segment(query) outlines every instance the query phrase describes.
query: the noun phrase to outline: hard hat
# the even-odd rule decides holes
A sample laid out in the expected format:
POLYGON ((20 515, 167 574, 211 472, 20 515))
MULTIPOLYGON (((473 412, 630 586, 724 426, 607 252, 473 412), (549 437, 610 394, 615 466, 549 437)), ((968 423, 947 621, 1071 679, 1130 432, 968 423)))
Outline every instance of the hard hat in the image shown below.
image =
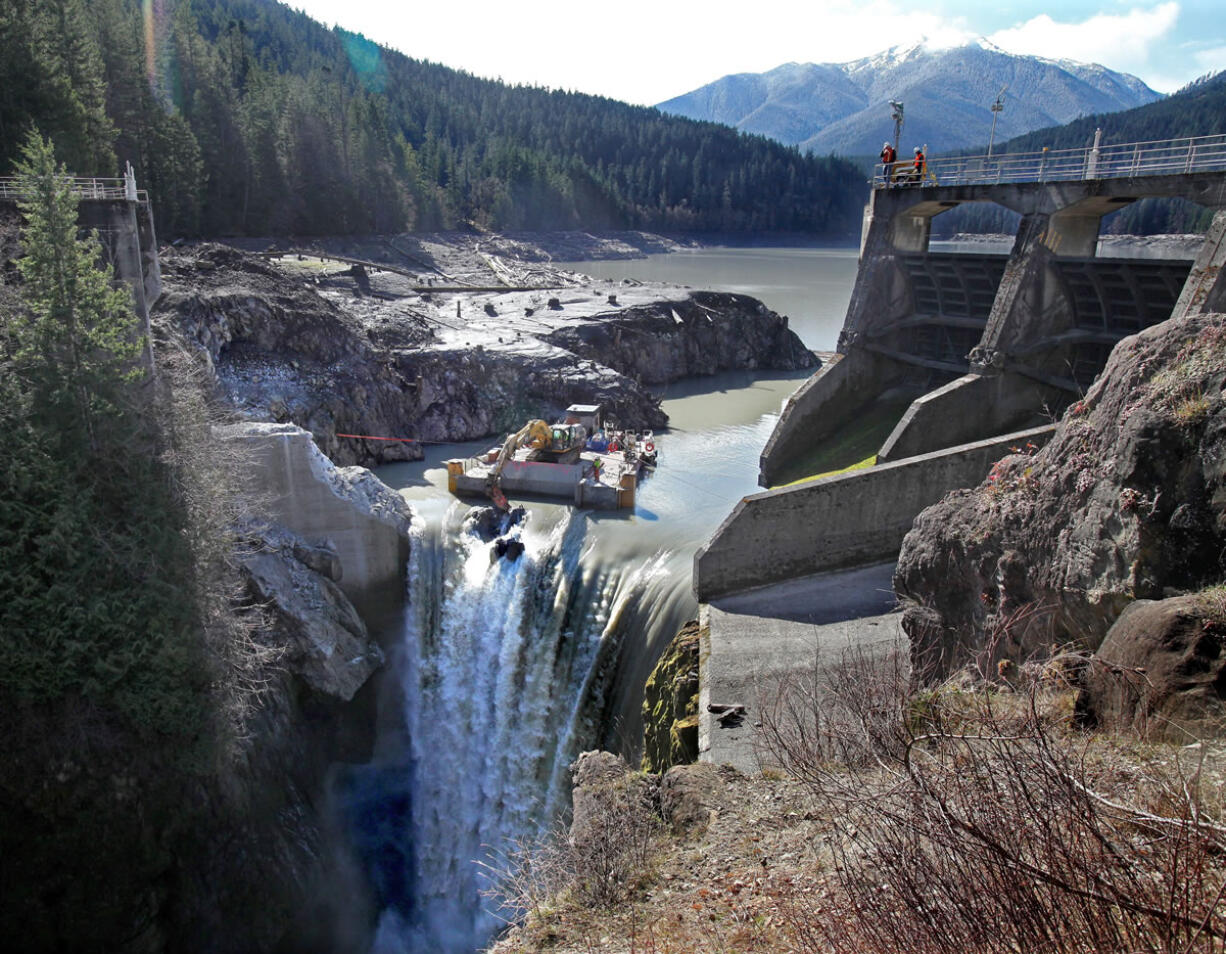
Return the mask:
POLYGON ((883 148, 889 147, 890 143, 887 141, 883 143, 883 148))
POLYGON ((922 153, 922 149, 919 147, 915 147, 914 151, 917 155, 918 154, 922 153))

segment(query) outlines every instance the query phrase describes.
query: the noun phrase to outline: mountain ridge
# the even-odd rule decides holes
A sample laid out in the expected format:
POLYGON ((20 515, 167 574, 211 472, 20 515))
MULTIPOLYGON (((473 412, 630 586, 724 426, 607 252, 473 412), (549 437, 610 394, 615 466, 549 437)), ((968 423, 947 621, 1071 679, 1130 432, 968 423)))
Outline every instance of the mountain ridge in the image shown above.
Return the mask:
POLYGON ((1006 85, 1005 110, 998 115, 997 138, 1006 139, 1039 128, 1063 124, 1088 113, 1114 112, 1156 101, 1162 97, 1138 78, 1096 64, 1007 53, 983 38, 960 46, 934 50, 922 42, 907 47, 895 46, 876 54, 842 63, 786 63, 763 73, 731 74, 656 106, 663 112, 695 119, 723 122, 740 130, 769 137, 808 152, 853 155, 875 155, 883 139, 893 139, 889 100, 902 100, 907 106, 904 143, 927 144, 945 151, 986 143, 991 125, 990 101, 1006 85))

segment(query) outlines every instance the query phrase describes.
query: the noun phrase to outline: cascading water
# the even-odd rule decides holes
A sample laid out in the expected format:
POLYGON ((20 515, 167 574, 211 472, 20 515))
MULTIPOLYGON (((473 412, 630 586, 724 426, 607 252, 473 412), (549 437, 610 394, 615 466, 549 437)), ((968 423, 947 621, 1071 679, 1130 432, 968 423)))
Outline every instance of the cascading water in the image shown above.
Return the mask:
MULTIPOLYGON (((601 559, 593 550, 590 517, 561 508, 531 514, 524 523, 507 529, 501 539, 523 542, 524 550, 515 560, 492 556, 492 544, 476 533, 465 505, 455 504, 435 527, 416 519, 410 568, 410 593, 403 641, 393 662, 403 704, 398 744, 385 731, 380 748, 393 757, 374 767, 385 826, 363 834, 383 908, 374 947, 375 952, 471 952, 482 946, 502 922, 490 912, 498 903, 482 896, 488 878, 478 862, 522 837, 541 833, 569 806, 569 766, 580 751, 611 742, 621 648, 651 641, 645 626, 671 637, 688 606, 667 550, 633 563, 601 559), (641 612, 645 596, 655 611, 641 612)), ((370 777, 361 789, 369 798, 370 777)))
POLYGON ((501 922, 490 913, 497 904, 482 897, 482 861, 492 849, 550 827, 569 806, 569 765, 579 752, 596 746, 636 757, 641 743, 641 689, 659 653, 696 607, 689 585, 693 553, 742 495, 756 489, 757 458, 776 421, 777 408, 797 379, 733 374, 678 388, 664 405, 672 421, 660 469, 641 487, 634 516, 600 514, 553 504, 532 504, 529 520, 504 534, 525 544, 519 558, 490 560, 491 546, 465 526, 470 508, 447 495, 444 459, 484 451, 481 444, 436 449, 423 464, 389 465, 379 475, 406 496, 416 511, 407 620, 385 676, 375 761, 343 772, 338 788, 353 845, 365 868, 379 908, 374 954, 467 954, 484 946, 501 922))

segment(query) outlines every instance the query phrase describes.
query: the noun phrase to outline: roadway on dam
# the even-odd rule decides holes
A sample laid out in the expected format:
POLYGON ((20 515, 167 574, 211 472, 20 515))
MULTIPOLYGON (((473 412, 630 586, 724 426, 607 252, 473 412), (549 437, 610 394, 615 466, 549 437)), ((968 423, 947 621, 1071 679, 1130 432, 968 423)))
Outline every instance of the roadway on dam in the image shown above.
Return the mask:
POLYGON ((759 729, 772 701, 778 697, 782 679, 811 679, 814 670, 835 666, 859 653, 881 656, 906 646, 892 584, 894 561, 801 578, 712 600, 701 609, 705 626, 701 654, 699 749, 701 761, 732 765, 744 772, 755 772, 774 763, 762 746, 759 729), (745 706, 744 716, 727 715, 728 706, 745 706))

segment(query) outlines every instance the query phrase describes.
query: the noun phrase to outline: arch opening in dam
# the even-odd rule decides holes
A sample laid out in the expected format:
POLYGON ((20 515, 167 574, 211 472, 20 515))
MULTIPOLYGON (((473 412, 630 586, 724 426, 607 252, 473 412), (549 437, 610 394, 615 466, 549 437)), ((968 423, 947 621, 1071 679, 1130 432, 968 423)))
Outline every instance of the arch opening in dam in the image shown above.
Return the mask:
MULTIPOLYGON (((883 465, 925 459, 904 472, 926 489, 907 498, 915 513, 956 487, 976 485, 983 477, 980 447, 1010 448, 1018 435, 1040 444, 1056 418, 1086 391, 1119 340, 1171 317, 1226 307, 1226 137, 1218 137, 1222 162, 1209 169, 1165 161, 1151 168, 1143 161, 1099 179, 1092 150, 1070 178, 1044 182, 1041 164, 1027 181, 1008 182, 941 176, 946 184, 874 189, 865 216, 857 278, 838 346, 839 356, 790 396, 760 459, 759 483, 768 490, 743 501, 695 558, 695 590, 700 600, 845 566, 893 559, 910 520, 891 510, 891 531, 883 532, 855 501, 868 490, 870 472, 883 465), (1179 198, 1212 213, 1211 225, 1199 246, 1121 253, 1100 235, 1103 218, 1146 198, 1179 198), (879 412, 890 401, 905 407, 866 469, 838 475, 798 474, 815 449, 879 412), (952 249, 933 242, 933 221, 954 209, 981 203, 995 204, 1017 223, 1010 248, 952 249), (725 546, 765 513, 782 508, 805 541, 783 561, 757 550, 739 557, 737 546, 725 546), (843 552, 820 543, 846 531, 877 542, 865 551, 843 552), (790 493, 809 502, 797 509, 774 497, 790 493)), ((1204 141, 1187 148, 1207 155, 1204 141)))

